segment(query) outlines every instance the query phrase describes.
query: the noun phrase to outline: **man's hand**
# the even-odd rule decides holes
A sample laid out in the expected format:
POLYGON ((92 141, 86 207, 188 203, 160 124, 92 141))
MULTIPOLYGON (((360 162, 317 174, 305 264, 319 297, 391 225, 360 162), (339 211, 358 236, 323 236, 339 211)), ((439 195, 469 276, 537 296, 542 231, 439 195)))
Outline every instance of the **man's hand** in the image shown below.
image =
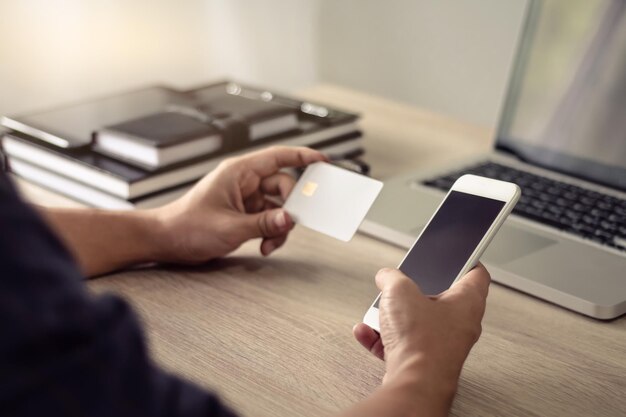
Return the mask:
MULTIPOLYGON (((408 391, 419 404, 405 403, 409 407, 424 411, 423 415, 447 415, 457 386, 462 367, 472 347, 481 334, 481 321, 484 314, 490 279, 489 272, 480 264, 441 295, 431 297, 425 296, 413 281, 396 269, 383 269, 376 275, 376 284, 382 292, 379 307, 380 335, 362 322, 353 328, 354 337, 374 355, 386 361, 386 374, 383 380, 383 387, 398 388, 401 393, 408 391)), ((396 404, 404 404, 397 397, 396 404)))
POLYGON ((90 276, 101 274, 137 263, 157 262, 199 263, 228 254, 249 239, 262 238, 261 251, 263 255, 268 255, 283 244, 293 226, 293 221, 286 212, 268 201, 265 197, 276 197, 283 200, 289 194, 295 182, 291 176, 281 172, 281 168, 300 167, 328 159, 318 151, 306 148, 273 147, 261 151, 226 160, 177 201, 158 209, 130 211, 112 211, 89 209, 70 209, 40 208, 41 212, 60 236, 77 259, 85 275, 90 276))
POLYGON ((268 149, 225 160, 182 198, 155 211, 165 231, 165 245, 162 258, 169 261, 189 263, 202 262, 228 254, 250 239, 262 238, 260 252, 266 256, 284 244, 294 223, 288 214, 266 198, 273 197, 284 200, 290 193, 295 183, 294 177, 279 171, 288 167, 303 167, 315 162, 328 160, 320 152, 307 148, 272 147, 268 149))

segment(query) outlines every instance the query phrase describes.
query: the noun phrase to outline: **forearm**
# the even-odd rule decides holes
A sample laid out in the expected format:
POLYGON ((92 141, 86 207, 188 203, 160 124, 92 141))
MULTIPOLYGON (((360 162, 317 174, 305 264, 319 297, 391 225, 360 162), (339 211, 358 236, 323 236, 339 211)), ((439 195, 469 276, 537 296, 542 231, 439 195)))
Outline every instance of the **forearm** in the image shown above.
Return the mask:
POLYGON ((161 228, 157 217, 150 211, 108 211, 93 209, 64 209, 39 207, 40 212, 49 224, 70 250, 78 262, 84 275, 91 276, 102 274, 135 264, 156 261, 161 257, 159 250, 161 243, 159 237, 161 228))
POLYGON ((435 380, 427 380, 419 375, 419 371, 405 373, 392 381, 384 384, 369 396, 343 413, 338 417, 441 417, 448 416, 456 390, 456 383, 445 383, 435 380))

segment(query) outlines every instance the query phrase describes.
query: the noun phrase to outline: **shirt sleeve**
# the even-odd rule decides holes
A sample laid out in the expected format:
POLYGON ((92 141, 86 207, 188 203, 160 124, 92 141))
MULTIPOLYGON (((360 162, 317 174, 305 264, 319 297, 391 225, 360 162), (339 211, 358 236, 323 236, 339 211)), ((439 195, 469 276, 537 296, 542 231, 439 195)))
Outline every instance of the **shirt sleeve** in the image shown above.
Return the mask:
POLYGON ((215 396, 158 368, 150 359, 138 320, 127 303, 118 297, 89 295, 82 283, 82 277, 68 252, 32 208, 20 201, 6 175, 0 171, 0 415, 5 416, 221 416, 234 416, 215 396))

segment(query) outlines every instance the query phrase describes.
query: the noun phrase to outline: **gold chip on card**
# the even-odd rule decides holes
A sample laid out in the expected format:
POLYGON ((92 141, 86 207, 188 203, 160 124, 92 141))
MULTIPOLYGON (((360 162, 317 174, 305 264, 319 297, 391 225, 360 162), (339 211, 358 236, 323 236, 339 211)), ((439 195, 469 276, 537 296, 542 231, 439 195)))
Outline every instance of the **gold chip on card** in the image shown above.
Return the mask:
POLYGON ((318 187, 318 184, 314 182, 310 181, 306 183, 302 189, 302 194, 308 197, 312 196, 315 192, 318 187))

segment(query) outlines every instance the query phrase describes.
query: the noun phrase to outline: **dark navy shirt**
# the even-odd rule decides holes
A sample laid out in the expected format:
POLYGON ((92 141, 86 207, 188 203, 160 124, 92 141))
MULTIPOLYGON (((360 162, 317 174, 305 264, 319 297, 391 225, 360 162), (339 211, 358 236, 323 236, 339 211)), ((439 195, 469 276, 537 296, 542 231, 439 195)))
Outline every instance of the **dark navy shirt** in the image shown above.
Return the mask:
POLYGON ((149 358, 139 323, 128 304, 118 297, 90 295, 83 286, 80 272, 68 253, 31 207, 20 201, 6 175, 0 171, 0 416, 134 416, 234 416, 214 396, 158 368, 149 358))

